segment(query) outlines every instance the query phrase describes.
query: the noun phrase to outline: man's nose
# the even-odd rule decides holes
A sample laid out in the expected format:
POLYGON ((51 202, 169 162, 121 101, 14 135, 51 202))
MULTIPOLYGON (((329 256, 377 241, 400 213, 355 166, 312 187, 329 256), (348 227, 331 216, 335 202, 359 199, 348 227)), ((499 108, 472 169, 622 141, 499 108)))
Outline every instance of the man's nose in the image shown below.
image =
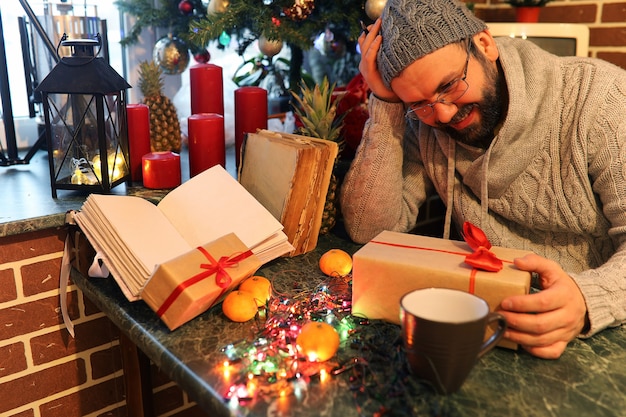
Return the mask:
POLYGON ((442 124, 448 124, 450 121, 458 111, 458 107, 454 103, 438 102, 432 107, 435 112, 437 121, 442 124))

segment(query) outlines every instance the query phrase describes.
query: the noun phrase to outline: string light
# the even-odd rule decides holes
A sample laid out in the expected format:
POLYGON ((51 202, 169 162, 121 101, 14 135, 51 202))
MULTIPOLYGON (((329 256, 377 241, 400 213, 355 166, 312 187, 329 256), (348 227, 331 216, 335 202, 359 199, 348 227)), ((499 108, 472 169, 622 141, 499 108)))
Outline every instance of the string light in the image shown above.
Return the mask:
POLYGON ((313 291, 300 293, 294 297, 275 295, 269 301, 264 322, 260 323, 257 333, 252 341, 243 340, 226 345, 221 351, 227 358, 223 367, 225 380, 240 381, 232 383, 225 396, 225 400, 239 402, 248 401, 256 395, 272 395, 278 397, 284 397, 293 393, 298 397, 312 379, 322 382, 331 378, 332 370, 340 367, 336 362, 317 362, 315 353, 306 358, 297 348, 296 339, 305 323, 312 321, 323 321, 333 326, 338 332, 342 344, 346 344, 356 325, 355 320, 350 314, 351 304, 350 286, 346 284, 350 277, 343 278, 331 278, 331 282, 322 284, 313 291), (246 375, 245 379, 234 377, 234 374, 246 375))
MULTIPOLYGON (((332 278, 328 283, 307 289, 294 288, 297 292, 295 296, 274 295, 268 304, 266 320, 255 324, 252 339, 233 342, 223 347, 222 352, 225 356, 224 369, 231 376, 223 379, 229 386, 225 391, 224 400, 234 414, 242 412, 241 407, 253 409, 272 403, 287 415, 292 404, 306 401, 311 392, 318 388, 327 389, 332 387, 332 379, 342 379, 337 386, 353 398, 356 414, 383 417, 393 414, 404 415, 416 415, 417 410, 434 410, 432 415, 451 415, 447 397, 433 395, 431 387, 411 376, 402 347, 399 327, 379 320, 374 321, 351 315, 351 291, 348 279, 342 281, 332 278), (340 335, 341 344, 336 356, 327 362, 310 362, 296 347, 295 340, 302 326, 312 320, 330 323, 340 335)), ((337 393, 343 397, 346 393, 337 393)))

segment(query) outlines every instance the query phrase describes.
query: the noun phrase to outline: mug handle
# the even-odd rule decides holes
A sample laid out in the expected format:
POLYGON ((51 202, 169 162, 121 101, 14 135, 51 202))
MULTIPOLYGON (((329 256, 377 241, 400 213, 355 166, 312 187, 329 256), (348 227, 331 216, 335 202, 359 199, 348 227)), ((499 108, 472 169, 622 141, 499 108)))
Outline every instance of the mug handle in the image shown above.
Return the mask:
POLYGON ((481 357, 488 352, 503 338, 505 330, 507 329, 507 323, 505 317, 499 313, 495 312, 490 312, 487 317, 486 322, 486 327, 489 327, 493 322, 497 322, 498 326, 493 333, 482 345, 477 358, 481 357))

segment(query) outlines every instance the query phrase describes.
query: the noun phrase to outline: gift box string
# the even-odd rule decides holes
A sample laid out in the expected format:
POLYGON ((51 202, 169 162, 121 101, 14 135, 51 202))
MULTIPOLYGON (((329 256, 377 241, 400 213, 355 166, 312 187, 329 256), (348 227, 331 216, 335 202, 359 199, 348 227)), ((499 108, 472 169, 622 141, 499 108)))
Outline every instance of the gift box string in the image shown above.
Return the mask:
MULTIPOLYGON (((397 243, 372 240, 371 243, 401 248, 418 250, 429 251, 448 254, 462 256, 466 258, 469 256, 467 253, 434 248, 417 246, 411 245, 399 244, 397 243)), ((472 265, 471 264, 472 268, 470 274, 468 292, 473 294, 475 286, 476 275, 479 269, 472 265)), ((507 260, 501 260, 501 262, 506 263, 512 264, 514 262, 507 260)))
POLYGON ((168 297, 157 311, 156 314, 161 318, 185 289, 215 274, 215 282, 218 287, 222 288, 222 291, 216 299, 217 301, 227 291, 233 280, 226 270, 228 268, 236 267, 239 262, 253 255, 251 250, 229 256, 224 256, 220 257, 218 262, 203 246, 195 248, 200 251, 210 263, 201 263, 199 266, 203 271, 180 283, 168 297))

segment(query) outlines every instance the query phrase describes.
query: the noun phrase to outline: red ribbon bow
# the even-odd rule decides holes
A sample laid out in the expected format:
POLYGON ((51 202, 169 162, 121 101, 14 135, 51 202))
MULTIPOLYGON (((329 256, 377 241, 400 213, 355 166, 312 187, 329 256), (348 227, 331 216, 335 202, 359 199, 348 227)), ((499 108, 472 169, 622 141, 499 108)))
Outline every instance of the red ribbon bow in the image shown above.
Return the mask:
POLYGON ((465 262, 471 266, 478 269, 491 272, 499 272, 503 267, 503 262, 494 253, 489 250, 491 248, 491 244, 483 231, 479 228, 469 222, 464 222, 463 227, 463 237, 466 242, 474 252, 465 257, 465 262))
POLYGON ((227 256, 222 256, 217 262, 207 250, 202 247, 196 247, 209 261, 209 264, 204 263, 200 264, 200 268, 204 270, 179 284, 163 303, 156 313, 161 318, 185 289, 208 277, 216 273, 215 284, 223 290, 217 299, 227 290, 232 282, 232 279, 225 269, 237 266, 238 262, 252 255, 250 250, 237 255, 227 256))

